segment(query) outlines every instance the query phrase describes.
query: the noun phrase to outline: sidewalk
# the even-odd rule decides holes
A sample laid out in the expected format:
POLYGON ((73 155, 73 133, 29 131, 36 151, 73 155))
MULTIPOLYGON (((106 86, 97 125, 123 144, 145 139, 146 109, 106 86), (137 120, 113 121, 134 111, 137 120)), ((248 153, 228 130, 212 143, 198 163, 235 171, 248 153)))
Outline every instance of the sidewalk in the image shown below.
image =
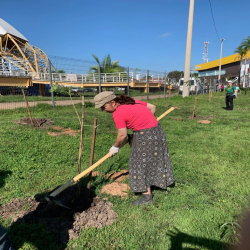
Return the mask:
MULTIPOLYGON (((19 108, 26 108, 26 103, 24 102, 8 102, 4 103, 0 103, 0 110, 14 109, 19 108)), ((72 101, 75 104, 83 102, 80 100, 64 100, 62 101, 55 101, 55 105, 58 106, 65 106, 72 105, 72 101)), ((35 102, 29 102, 28 101, 29 107, 33 107, 37 105, 38 104, 43 103, 47 104, 52 105, 52 101, 37 101, 35 102)), ((164 98, 164 97, 163 93, 162 95, 149 95, 149 99, 153 99, 164 98)), ((143 100, 147 100, 147 96, 135 96, 134 99, 143 100)), ((85 102, 94 102, 93 99, 85 99, 85 102)), ((176 95, 176 93, 175 93, 171 95, 171 97, 176 95)), ((166 99, 168 98, 168 94, 166 94, 166 99)))

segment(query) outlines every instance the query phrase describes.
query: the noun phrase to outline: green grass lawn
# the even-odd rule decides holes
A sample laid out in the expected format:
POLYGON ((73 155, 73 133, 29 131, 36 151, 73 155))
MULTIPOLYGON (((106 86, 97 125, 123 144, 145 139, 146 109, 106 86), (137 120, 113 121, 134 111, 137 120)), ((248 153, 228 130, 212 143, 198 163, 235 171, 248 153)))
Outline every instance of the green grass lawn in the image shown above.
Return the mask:
MULTIPOLYGON (((239 98, 234 100, 235 107, 233 111, 225 111, 225 97, 223 93, 214 93, 210 103, 207 95, 199 95, 195 115, 201 116, 200 120, 204 120, 209 116, 213 116, 211 124, 203 124, 196 122, 200 119, 188 119, 192 115, 194 100, 194 95, 184 99, 180 96, 171 97, 170 104, 174 106, 178 106, 181 110, 175 110, 159 122, 167 135, 169 151, 176 180, 175 187, 164 190, 153 190, 154 206, 134 207, 129 203, 134 199, 131 192, 128 199, 108 196, 109 200, 114 204, 114 209, 118 214, 118 218, 112 225, 98 229, 84 229, 77 240, 68 242, 67 249, 157 249, 161 250, 170 249, 174 250, 183 249, 223 249, 223 242, 234 243, 235 237, 221 237, 222 233, 221 225, 227 222, 232 222, 240 221, 242 212, 249 207, 250 184, 249 151, 250 128, 249 123, 250 116, 249 99, 250 95, 239 94, 239 98)), ((17 125, 14 121, 28 116, 25 108, 20 109, 0 111, 0 140, 1 144, 0 177, 0 201, 2 205, 8 203, 15 197, 23 199, 41 193, 48 192, 57 186, 63 184, 77 174, 78 151, 80 136, 73 137, 65 135, 58 137, 50 137, 45 130, 24 126, 17 125), (3 173, 8 171, 8 175, 3 178, 3 173)), ((91 105, 86 105, 85 112, 85 125, 92 125, 94 117, 98 118, 98 127, 95 151, 95 161, 104 156, 115 141, 116 133, 111 114, 104 113, 94 109, 91 105)), ((73 129, 80 129, 79 121, 72 106, 52 108, 50 105, 41 104, 30 109, 33 117, 51 119, 55 125, 73 129)), ((128 162, 130 149, 127 144, 117 155, 103 163, 97 170, 104 173, 128 169, 128 162)), ((84 141, 82 161, 82 170, 88 168, 91 144, 92 126, 84 126, 84 141)), ((157 106, 156 118, 168 109, 167 100, 158 99, 149 101, 157 106)), ((108 197, 99 192, 105 183, 101 177, 93 179, 92 189, 95 194, 101 197, 108 197)), ((21 249, 36 249, 29 243, 25 243, 21 249)), ((11 223, 0 218, 0 223, 8 228, 11 223)), ((46 237, 43 227, 39 238, 46 237)), ((77 104, 76 108, 81 114, 81 105, 77 104)), ((17 240, 11 232, 12 240, 17 240)), ((86 183, 86 177, 81 182, 86 183)))

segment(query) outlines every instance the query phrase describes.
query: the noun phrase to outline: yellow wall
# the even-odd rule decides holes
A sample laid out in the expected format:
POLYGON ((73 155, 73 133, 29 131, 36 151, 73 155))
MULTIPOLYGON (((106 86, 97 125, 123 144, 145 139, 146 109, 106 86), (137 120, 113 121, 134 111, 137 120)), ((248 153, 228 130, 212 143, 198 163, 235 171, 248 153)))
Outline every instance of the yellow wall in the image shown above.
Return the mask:
MULTIPOLYGON (((207 63, 199 64, 195 65, 195 71, 205 70, 216 67, 219 67, 220 59, 218 59, 207 63)), ((221 65, 229 64, 235 62, 240 61, 240 55, 238 54, 235 54, 222 58, 221 63, 221 65)), ((250 51, 249 51, 246 56, 246 57, 250 58, 250 51)))

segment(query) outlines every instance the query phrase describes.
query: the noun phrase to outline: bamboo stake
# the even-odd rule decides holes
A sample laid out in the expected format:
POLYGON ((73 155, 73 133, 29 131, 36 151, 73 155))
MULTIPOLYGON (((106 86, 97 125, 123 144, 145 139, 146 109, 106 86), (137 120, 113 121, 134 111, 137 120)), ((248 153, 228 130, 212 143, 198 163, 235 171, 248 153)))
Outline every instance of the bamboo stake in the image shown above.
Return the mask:
MULTIPOLYGON (((93 164, 94 158, 95 142, 96 138, 97 124, 97 117, 96 119, 95 117, 93 126, 92 139, 91 151, 90 158, 90 166, 94 165, 93 164)), ((89 174, 89 176, 87 185, 88 193, 88 197, 90 194, 91 183, 92 175, 92 170, 89 174)))
POLYGON ((26 107, 29 115, 30 121, 32 126, 34 127, 33 121, 31 115, 29 108, 28 101, 27 101, 25 93, 23 89, 21 89, 22 93, 26 103, 26 107))
MULTIPOLYGON (((81 172, 81 159, 83 147, 83 141, 84 125, 84 113, 85 109, 84 96, 82 96, 82 114, 81 129, 80 141, 79 150, 78 165, 78 174, 82 173, 81 172)), ((80 182, 78 182, 79 184, 79 195, 80 193, 80 182)))
POLYGON ((195 97, 194 106, 192 116, 191 120, 192 118, 193 120, 195 116, 195 112, 197 101, 197 97, 195 97))

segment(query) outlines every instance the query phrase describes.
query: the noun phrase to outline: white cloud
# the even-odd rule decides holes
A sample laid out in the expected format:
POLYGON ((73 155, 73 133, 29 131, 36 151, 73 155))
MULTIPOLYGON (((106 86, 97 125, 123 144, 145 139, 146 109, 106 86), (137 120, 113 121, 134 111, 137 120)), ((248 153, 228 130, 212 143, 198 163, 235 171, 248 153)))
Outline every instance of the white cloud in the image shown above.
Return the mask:
POLYGON ((162 34, 158 37, 162 37, 161 38, 169 36, 171 33, 172 32, 169 32, 162 34))

